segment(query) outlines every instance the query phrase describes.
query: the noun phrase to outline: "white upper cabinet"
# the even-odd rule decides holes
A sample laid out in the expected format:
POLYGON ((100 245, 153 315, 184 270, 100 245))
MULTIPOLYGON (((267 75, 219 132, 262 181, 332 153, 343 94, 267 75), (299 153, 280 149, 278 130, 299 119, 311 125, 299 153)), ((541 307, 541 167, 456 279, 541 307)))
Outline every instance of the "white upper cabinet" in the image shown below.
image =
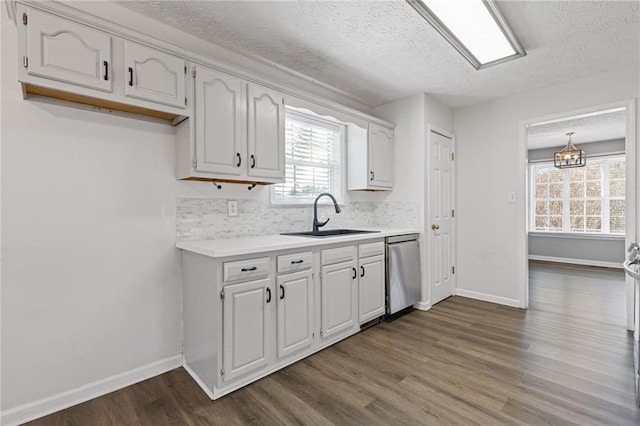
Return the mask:
POLYGON ((255 178, 284 179, 285 156, 284 151, 285 138, 284 131, 284 96, 277 92, 255 84, 248 83, 248 145, 249 163, 248 176, 255 178))
POLYGON ((372 123, 369 126, 369 164, 370 168, 369 173, 369 179, 371 186, 375 186, 389 188, 393 188, 394 170, 394 131, 372 123))
POLYGON ((108 92, 112 92, 112 38, 107 34, 53 15, 47 14, 34 9, 23 12, 23 25, 26 21, 26 45, 27 51, 23 61, 26 66, 27 74, 42 77, 76 85, 108 92))
POLYGON ((195 79, 195 125, 196 171, 233 176, 240 176, 247 167, 246 148, 246 83, 242 80, 226 74, 198 66, 195 79))
POLYGON ((394 130, 370 122, 366 129, 350 123, 347 127, 347 190, 392 190, 394 183, 394 130))
POLYGON ((171 106, 184 108, 186 104, 186 63, 184 59, 134 42, 124 41, 125 75, 125 96, 160 103, 171 106))

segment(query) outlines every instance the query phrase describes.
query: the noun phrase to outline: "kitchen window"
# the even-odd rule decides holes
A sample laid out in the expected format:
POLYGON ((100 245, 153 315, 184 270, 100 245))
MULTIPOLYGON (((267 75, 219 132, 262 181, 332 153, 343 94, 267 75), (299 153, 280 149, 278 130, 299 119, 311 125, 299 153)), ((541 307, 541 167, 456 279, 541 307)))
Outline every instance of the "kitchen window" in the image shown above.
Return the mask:
POLYGON ((585 167, 562 169, 555 168, 552 162, 536 163, 530 165, 531 198, 530 209, 530 231, 539 232, 558 232, 581 233, 616 234, 620 235, 625 233, 625 157, 618 155, 589 159, 585 167))
POLYGON ((342 126, 338 123, 310 115, 291 111, 287 111, 285 117, 285 182, 273 186, 272 199, 273 203, 290 204, 311 204, 320 193, 329 192, 340 199, 340 151, 342 126))

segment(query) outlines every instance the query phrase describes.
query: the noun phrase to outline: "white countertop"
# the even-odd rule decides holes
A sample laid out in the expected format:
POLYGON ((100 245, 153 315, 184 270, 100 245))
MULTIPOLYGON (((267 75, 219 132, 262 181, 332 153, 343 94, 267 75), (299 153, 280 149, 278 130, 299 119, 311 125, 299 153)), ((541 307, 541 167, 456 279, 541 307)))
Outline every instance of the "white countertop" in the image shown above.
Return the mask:
POLYGON ((347 243, 398 235, 421 233, 420 229, 406 228, 356 228, 371 231, 379 231, 374 233, 357 234, 320 238, 278 235, 271 235, 252 237, 242 237, 231 239, 211 239, 177 242, 176 247, 180 249, 211 257, 217 258, 301 248, 307 248, 338 243, 347 243))

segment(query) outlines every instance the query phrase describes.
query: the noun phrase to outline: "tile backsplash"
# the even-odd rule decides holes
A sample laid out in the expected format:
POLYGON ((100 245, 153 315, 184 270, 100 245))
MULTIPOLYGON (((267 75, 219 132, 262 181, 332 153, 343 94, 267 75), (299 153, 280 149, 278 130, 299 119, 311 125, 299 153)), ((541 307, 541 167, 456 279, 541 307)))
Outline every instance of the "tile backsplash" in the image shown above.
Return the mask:
MULTIPOLYGON (((272 204, 267 201, 255 200, 238 200, 238 216, 232 217, 227 216, 227 200, 206 198, 177 198, 176 240, 183 241, 201 239, 236 238, 234 237, 264 235, 311 230, 313 218, 313 206, 285 206, 272 204)), ((398 202, 361 202, 339 203, 343 211, 336 215, 332 205, 318 205, 319 220, 330 219, 327 229, 336 228, 392 227, 415 228, 420 227, 420 204, 414 201, 398 202)))

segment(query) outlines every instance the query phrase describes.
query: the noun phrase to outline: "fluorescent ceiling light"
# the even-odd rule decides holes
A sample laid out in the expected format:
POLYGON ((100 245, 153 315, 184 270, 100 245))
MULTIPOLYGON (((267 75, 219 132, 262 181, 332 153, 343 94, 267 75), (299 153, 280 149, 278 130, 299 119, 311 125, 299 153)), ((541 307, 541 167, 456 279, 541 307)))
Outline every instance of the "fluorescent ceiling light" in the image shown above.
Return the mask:
POLYGON ((465 0, 461 1, 449 0, 406 0, 409 4, 467 59, 475 68, 479 69, 518 58, 527 55, 509 27, 506 21, 492 0, 465 0))

